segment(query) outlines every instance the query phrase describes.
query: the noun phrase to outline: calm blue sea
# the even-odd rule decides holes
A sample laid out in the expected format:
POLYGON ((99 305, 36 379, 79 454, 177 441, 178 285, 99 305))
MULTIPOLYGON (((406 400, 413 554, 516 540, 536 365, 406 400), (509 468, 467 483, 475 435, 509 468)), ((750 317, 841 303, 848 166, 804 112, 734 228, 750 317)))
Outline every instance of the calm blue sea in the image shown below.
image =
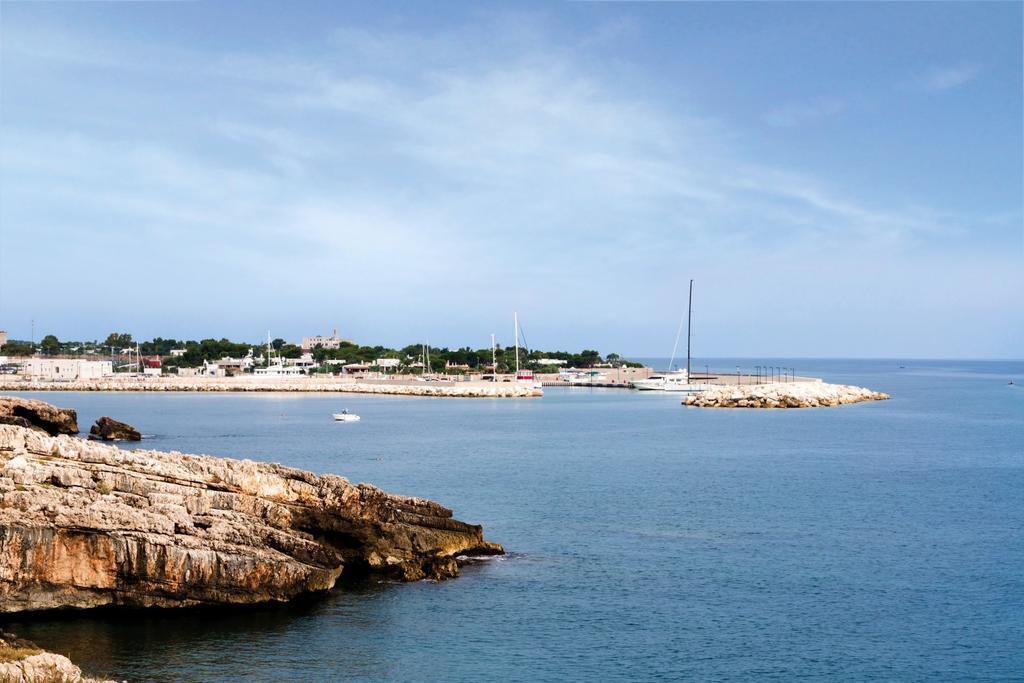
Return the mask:
MULTIPOLYGON (((8 626, 43 646, 69 655, 91 673, 132 680, 212 681, 217 680, 448 680, 999 680, 1024 679, 1024 362, 777 360, 801 373, 890 392, 892 401, 825 409, 780 411, 687 409, 676 396, 601 389, 550 389, 542 399, 520 401, 319 395, 43 394, 37 397, 78 409, 84 428, 103 413, 134 424, 149 436, 147 447, 261 459, 370 482, 395 492, 430 497, 454 508, 459 519, 484 524, 488 538, 504 544, 510 555, 465 570, 461 579, 440 583, 371 583, 310 604, 224 612, 171 611, 16 621, 8 626), (360 424, 335 424, 329 415, 343 407, 362 415, 360 424)), ((719 360, 711 368, 747 370, 763 361, 719 360)))

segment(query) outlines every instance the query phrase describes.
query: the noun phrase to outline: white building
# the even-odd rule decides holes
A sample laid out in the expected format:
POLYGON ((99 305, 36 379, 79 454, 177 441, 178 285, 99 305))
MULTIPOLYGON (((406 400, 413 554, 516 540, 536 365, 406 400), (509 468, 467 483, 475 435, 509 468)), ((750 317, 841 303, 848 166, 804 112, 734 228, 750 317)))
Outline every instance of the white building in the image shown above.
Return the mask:
POLYGON ((306 351, 319 347, 326 349, 338 349, 342 343, 355 343, 351 340, 340 338, 337 334, 337 330, 334 329, 331 336, 307 336, 302 338, 301 348, 306 351))
POLYGON ((299 358, 291 358, 285 359, 285 364, 286 366, 299 368, 305 370, 311 370, 319 367, 311 353, 305 353, 299 358))
POLYGON ((171 357, 181 357, 186 353, 186 349, 173 349, 169 351, 171 357))
POLYGON ((112 361, 95 361, 72 359, 40 359, 34 358, 26 360, 23 366, 22 374, 32 379, 64 381, 99 379, 113 375, 112 361))
POLYGON ((536 361, 537 364, 542 366, 546 365, 555 366, 563 366, 567 364, 566 360, 546 358, 543 358, 536 361))
POLYGON ((400 364, 400 360, 393 358, 379 358, 374 361, 373 365, 381 369, 393 369, 398 368, 400 364))
POLYGON ((240 375, 253 367, 254 360, 251 354, 242 358, 235 358, 225 357, 213 362, 205 361, 199 374, 219 377, 240 375))

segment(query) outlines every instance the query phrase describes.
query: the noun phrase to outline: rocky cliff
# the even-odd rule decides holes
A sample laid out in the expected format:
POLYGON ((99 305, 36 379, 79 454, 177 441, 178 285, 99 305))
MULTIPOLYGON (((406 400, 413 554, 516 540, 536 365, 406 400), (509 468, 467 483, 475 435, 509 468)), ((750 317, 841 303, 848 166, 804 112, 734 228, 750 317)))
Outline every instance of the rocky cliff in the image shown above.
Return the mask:
POLYGON ((481 527, 454 520, 450 510, 428 500, 393 495, 366 484, 353 485, 340 476, 314 474, 274 464, 145 450, 129 450, 13 424, 0 424, 0 612, 108 605, 147 606, 179 606, 279 601, 332 588, 341 576, 377 573, 403 580, 440 579, 456 576, 459 556, 503 553, 502 547, 484 540, 481 527))

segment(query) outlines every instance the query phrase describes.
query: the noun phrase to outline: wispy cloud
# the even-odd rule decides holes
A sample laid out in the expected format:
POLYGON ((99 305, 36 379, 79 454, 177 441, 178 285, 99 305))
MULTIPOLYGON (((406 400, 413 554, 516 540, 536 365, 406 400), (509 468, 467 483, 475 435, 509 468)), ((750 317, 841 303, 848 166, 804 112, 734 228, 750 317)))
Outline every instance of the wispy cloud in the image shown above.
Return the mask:
POLYGON ((936 92, 953 89, 964 85, 976 79, 982 72, 982 67, 977 64, 961 64, 951 66, 933 67, 920 77, 919 82, 920 86, 926 90, 936 92))
MULTIPOLYGON (((324 27, 324 49, 248 53, 190 50, 155 43, 126 45, 109 36, 69 36, 72 45, 103 45, 102 53, 77 59, 75 50, 32 52, 30 44, 8 53, 8 73, 17 76, 19 59, 37 65, 33 77, 64 93, 87 71, 89 88, 76 107, 4 118, 4 223, 23 227, 7 236, 11 249, 30 251, 33 234, 57 234, 54 250, 68 249, 65 278, 88 282, 93 263, 121 242, 145 245, 148 258, 119 263, 124 281, 148 281, 151 258, 176 274, 174 296, 194 303, 215 294, 237 302, 248 319, 273 315, 253 293, 253 278, 266 278, 293 296, 281 310, 313 298, 315 310, 343 310, 346 318, 400 326, 430 325, 430 311, 422 302, 456 299, 467 317, 534 303, 557 326, 559 308, 572 308, 587 319, 644 322, 665 301, 651 291, 671 291, 684 267, 732 282, 762 271, 767 253, 795 272, 834 254, 843 254, 851 273, 877 253, 895 254, 953 234, 958 220, 923 207, 888 206, 834 181, 755 157, 720 120, 635 94, 590 62, 539 36, 536 24, 516 33, 503 24, 490 37, 480 26, 431 35, 324 27), (392 313, 389 323, 379 321, 381 301, 392 313), (498 53, 480 48, 500 41, 498 53)), ((823 97, 781 106, 763 117, 770 126, 798 126, 844 114, 849 98, 823 97)), ((5 300, 47 296, 22 284, 34 281, 27 264, 6 262, 1 276, 5 300)), ((33 82, 5 84, 8 99, 32 93, 33 82)), ((593 40, 613 40, 632 25, 610 25, 593 40)))
POLYGON ((821 97, 803 101, 789 102, 769 111, 763 116, 763 120, 770 125, 781 127, 791 127, 813 122, 842 114, 848 109, 848 102, 844 99, 836 97, 821 97))

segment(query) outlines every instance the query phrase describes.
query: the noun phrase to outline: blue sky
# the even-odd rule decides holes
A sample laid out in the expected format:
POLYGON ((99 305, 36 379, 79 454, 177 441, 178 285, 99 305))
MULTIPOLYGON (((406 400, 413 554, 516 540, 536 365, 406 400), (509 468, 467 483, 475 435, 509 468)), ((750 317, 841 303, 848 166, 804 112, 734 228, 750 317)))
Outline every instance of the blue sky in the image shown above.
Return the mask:
POLYGON ((663 356, 670 351, 690 278, 695 278, 694 345, 701 356, 1023 357, 1024 342, 1024 229, 1022 225, 1022 16, 1020 3, 553 3, 0 3, 0 326, 19 339, 51 332, 62 338, 101 338, 114 329, 148 337, 295 338, 332 329, 366 343, 488 346, 491 332, 510 344, 512 311, 519 311, 532 346, 663 356))

